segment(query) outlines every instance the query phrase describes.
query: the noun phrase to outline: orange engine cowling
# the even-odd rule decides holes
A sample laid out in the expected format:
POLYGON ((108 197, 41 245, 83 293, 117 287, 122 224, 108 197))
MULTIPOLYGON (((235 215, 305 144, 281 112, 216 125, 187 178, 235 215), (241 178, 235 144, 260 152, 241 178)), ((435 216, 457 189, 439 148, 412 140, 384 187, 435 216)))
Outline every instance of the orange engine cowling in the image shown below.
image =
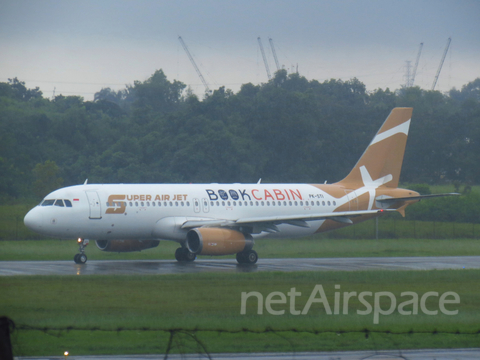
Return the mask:
POLYGON ((157 247, 159 244, 159 240, 95 240, 96 245, 100 250, 108 252, 130 252, 139 251, 151 248, 157 247))
POLYGON ((187 235, 186 245, 190 252, 201 255, 226 255, 238 253, 252 248, 254 244, 253 238, 249 235, 234 230, 218 228, 196 228, 189 231, 187 235))

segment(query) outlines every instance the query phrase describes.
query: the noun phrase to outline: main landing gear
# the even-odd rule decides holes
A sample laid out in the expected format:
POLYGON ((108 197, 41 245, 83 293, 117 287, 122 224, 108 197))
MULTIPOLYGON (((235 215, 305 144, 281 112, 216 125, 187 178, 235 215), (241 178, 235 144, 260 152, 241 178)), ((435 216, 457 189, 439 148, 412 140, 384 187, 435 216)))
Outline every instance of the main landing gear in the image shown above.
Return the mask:
POLYGON ((79 238, 78 237, 77 242, 79 245, 79 253, 74 256, 74 262, 77 264, 85 264, 87 260, 87 257, 85 253, 84 254, 85 248, 88 245, 89 241, 88 239, 83 239, 79 238))
POLYGON ((181 248, 177 248, 175 252, 175 257, 177 261, 182 262, 191 262, 195 260, 196 259, 196 255, 188 250, 186 247, 179 247, 181 248))
POLYGON ((248 250, 236 254, 236 258, 238 263, 241 264, 254 264, 257 262, 258 258, 258 254, 253 250, 248 250))
MULTIPOLYGON (((255 264, 258 259, 258 254, 253 250, 248 250, 236 254, 236 259, 239 264, 255 264)), ((181 247, 176 249, 175 253, 175 257, 177 261, 182 262, 193 262, 196 258, 196 254, 192 253, 187 248, 181 247)))

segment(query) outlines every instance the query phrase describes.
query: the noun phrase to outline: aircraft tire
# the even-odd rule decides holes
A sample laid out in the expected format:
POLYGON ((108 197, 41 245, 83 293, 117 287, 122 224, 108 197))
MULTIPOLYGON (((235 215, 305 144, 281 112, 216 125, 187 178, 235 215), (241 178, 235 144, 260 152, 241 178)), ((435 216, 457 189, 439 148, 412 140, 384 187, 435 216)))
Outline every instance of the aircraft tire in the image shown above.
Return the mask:
POLYGON ((87 260, 87 258, 86 254, 82 253, 78 254, 76 255, 78 255, 77 260, 78 258, 78 263, 81 264, 85 264, 87 260))
POLYGON ((236 254, 236 259, 239 264, 243 264, 246 263, 245 254, 241 252, 236 254))
POLYGON ((196 258, 196 254, 195 254, 191 252, 187 249, 185 248, 184 252, 185 251, 184 255, 185 261, 189 262, 193 262, 196 258))
POLYGON ((79 262, 78 258, 80 254, 75 254, 74 258, 74 262, 77 264, 79 264, 79 262))
POLYGON ((180 262, 183 261, 184 261, 183 252, 183 248, 179 247, 181 248, 177 248, 175 252, 175 259, 180 262))
POLYGON ((254 264, 257 262, 258 258, 258 254, 253 250, 249 250, 249 251, 237 253, 236 256, 237 262, 240 264, 254 264))
POLYGON ((195 260, 196 259, 196 255, 188 250, 187 248, 183 248, 179 247, 181 248, 177 248, 175 252, 175 257, 177 261, 182 262, 191 262, 195 260))
POLYGON ((258 254, 253 250, 249 250, 245 255, 246 263, 250 264, 254 264, 257 262, 258 258, 258 254))

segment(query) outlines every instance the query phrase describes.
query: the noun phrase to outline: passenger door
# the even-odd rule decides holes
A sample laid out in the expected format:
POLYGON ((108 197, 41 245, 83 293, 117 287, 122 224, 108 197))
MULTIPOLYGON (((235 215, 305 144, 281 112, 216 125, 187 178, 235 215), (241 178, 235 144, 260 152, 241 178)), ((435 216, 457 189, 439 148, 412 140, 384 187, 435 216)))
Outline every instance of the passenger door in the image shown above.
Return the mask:
POLYGON ((92 219, 100 219, 102 218, 101 213, 101 206, 100 199, 97 192, 95 191, 86 191, 86 194, 88 199, 90 212, 89 213, 89 218, 92 219))

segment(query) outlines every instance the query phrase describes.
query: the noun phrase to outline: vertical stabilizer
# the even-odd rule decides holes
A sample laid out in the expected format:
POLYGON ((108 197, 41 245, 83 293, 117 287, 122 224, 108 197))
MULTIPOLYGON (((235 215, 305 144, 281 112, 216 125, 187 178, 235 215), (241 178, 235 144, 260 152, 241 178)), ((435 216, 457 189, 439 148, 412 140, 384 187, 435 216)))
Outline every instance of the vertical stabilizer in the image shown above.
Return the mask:
POLYGON ((384 186, 394 188, 398 187, 399 180, 409 128, 413 108, 394 108, 367 148, 362 156, 346 178, 339 182, 339 184, 352 189, 356 189, 360 187, 369 185, 384 186))

